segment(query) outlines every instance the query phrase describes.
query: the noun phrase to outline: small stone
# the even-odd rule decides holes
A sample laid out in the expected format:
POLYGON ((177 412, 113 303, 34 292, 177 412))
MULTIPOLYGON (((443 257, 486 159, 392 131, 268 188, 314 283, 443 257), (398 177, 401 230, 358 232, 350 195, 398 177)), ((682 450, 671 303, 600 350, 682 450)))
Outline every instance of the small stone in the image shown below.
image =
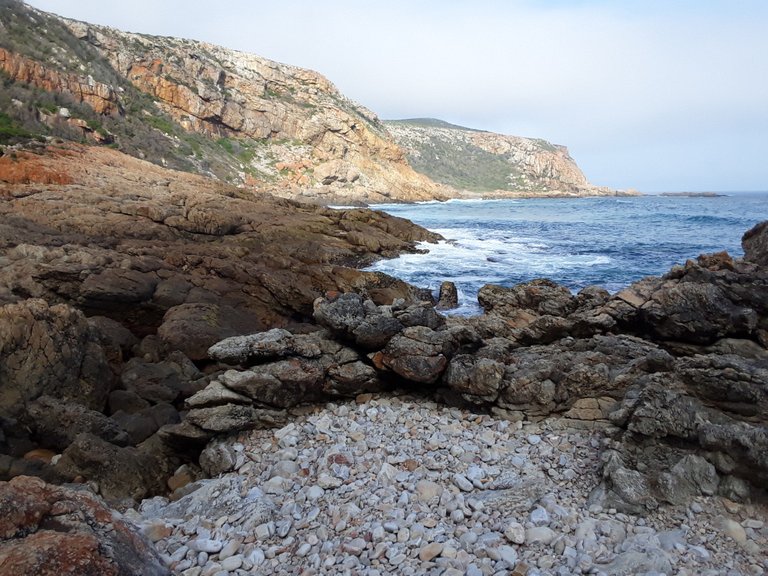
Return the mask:
POLYGON ((442 491, 442 487, 437 483, 427 480, 420 480, 416 485, 415 490, 417 495, 417 499, 422 502, 427 502, 435 498, 439 497, 442 491))
POLYGON ((342 545, 342 550, 347 553, 357 556, 359 556, 366 547, 366 541, 361 538, 356 538, 352 540, 347 542, 342 545))
POLYGON ((465 517, 463 511, 459 509, 455 509, 451 514, 450 517, 452 521, 457 523, 463 521, 465 517))
POLYGON ((438 556, 442 553, 444 546, 442 543, 433 542, 421 548, 419 552, 419 557, 421 561, 427 562, 438 556))
POLYGON ((219 559, 222 560, 228 558, 237 554, 241 544, 238 540, 231 540, 225 545, 219 553, 219 559))
POLYGON ((307 490, 306 495, 307 499, 313 501, 318 499, 323 496, 325 491, 321 486, 313 485, 307 490))
POLYGON ((502 561, 506 562, 508 566, 512 567, 516 565, 518 559, 518 555, 516 550, 512 547, 507 545, 503 545, 498 548, 498 550, 502 561))
POLYGON ((541 507, 537 507, 532 511, 530 515, 530 519, 533 524, 537 526, 544 526, 550 524, 550 519, 549 514, 546 509, 541 507))
POLYGON ((318 477, 317 482, 319 487, 325 490, 330 489, 337 488, 343 484, 342 480, 327 473, 323 472, 318 477))
POLYGON ((745 544, 747 540, 746 530, 736 521, 720 516, 716 522, 719 528, 726 536, 730 537, 739 544, 745 544))
POLYGON ((224 559, 221 563, 222 569, 230 572, 237 570, 242 566, 243 562, 243 557, 240 555, 235 555, 224 559))
POLYGON ((547 527, 534 527, 526 530, 525 540, 527 545, 538 543, 541 543, 548 546, 554 539, 557 534, 551 529, 547 527))
POLYGON ((507 527, 504 532, 504 536, 511 542, 515 544, 521 544, 525 543, 526 536, 525 529, 521 523, 515 522, 511 522, 507 527))
POLYGON ((308 555, 311 550, 311 546, 309 543, 305 542, 306 543, 301 544, 297 550, 296 553, 297 556, 302 557, 308 555))
POLYGON ((541 437, 538 435, 534 434, 527 436, 527 440, 529 444, 534 445, 538 445, 541 441, 541 437))
POLYGON ((456 486, 461 490, 467 492, 472 491, 474 487, 472 483, 463 475, 459 473, 453 474, 453 481, 456 486))
POLYGON ((199 539, 191 542, 189 546, 193 550, 210 554, 213 553, 217 553, 223 549, 224 543, 218 540, 208 539, 199 539))

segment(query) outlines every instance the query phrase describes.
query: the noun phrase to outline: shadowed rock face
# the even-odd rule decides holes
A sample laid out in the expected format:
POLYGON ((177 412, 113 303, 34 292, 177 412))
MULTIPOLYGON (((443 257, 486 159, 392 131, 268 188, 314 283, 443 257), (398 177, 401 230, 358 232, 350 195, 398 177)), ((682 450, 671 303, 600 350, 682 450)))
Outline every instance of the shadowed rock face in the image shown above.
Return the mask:
POLYGON ((34 574, 42 576, 82 575, 87 576, 164 576, 171 573, 163 565, 158 555, 138 530, 109 508, 97 497, 85 490, 75 490, 49 485, 36 478, 20 476, 9 482, 0 482, 0 574, 34 574))

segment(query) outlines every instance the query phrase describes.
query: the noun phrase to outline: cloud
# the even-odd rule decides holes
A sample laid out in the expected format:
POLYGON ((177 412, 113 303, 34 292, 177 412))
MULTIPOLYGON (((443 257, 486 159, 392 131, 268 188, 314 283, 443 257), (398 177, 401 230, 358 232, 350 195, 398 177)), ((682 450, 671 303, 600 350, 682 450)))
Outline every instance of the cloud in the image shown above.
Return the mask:
POLYGON ((359 2, 349 0, 264 2, 234 1, 212 8, 209 2, 168 0, 160 3, 143 0, 120 4, 81 0, 32 0, 32 5, 61 14, 136 31, 201 39, 317 70, 327 76, 346 94, 386 118, 434 116, 459 124, 506 133, 543 137, 567 146, 592 181, 606 185, 647 189, 768 189, 768 138, 768 81, 762 60, 768 52, 768 6, 756 0, 736 3, 710 0, 672 2, 628 0, 624 2, 515 0, 359 2))

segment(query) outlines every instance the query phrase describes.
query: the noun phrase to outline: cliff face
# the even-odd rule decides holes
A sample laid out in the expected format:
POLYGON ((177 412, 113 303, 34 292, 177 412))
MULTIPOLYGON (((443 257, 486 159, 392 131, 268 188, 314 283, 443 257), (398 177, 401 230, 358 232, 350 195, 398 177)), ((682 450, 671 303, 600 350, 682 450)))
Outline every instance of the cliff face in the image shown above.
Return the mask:
POLYGON ((410 120, 387 121, 386 125, 396 142, 406 149, 408 158, 415 169, 437 181, 471 193, 480 193, 486 196, 551 195, 613 195, 616 191, 591 185, 569 154, 566 147, 552 144, 544 140, 503 135, 461 127, 433 119, 416 119, 410 120))
POLYGON ((126 153, 171 168, 200 173, 263 192, 320 203, 371 203, 444 199, 460 196, 459 190, 487 194, 595 194, 607 191, 590 186, 565 149, 542 141, 469 130, 437 122, 398 122, 385 125, 370 111, 344 97, 329 80, 318 73, 198 41, 135 34, 66 19, 32 9, 18 0, 0 0, 0 67, 6 90, 0 93, 0 115, 11 125, 10 136, 0 133, 0 143, 12 141, 20 133, 111 145, 126 153))
POLYGON ((326 78, 315 72, 270 61, 260 57, 196 41, 144 36, 73 21, 64 21, 76 38, 95 47, 117 71, 137 88, 155 98, 161 109, 188 131, 216 139, 233 139, 242 149, 240 170, 235 179, 244 182, 250 173, 272 177, 278 189, 289 195, 303 194, 307 197, 336 197, 340 199, 372 201, 429 199, 445 194, 440 187, 410 168, 401 149, 389 139, 386 130, 374 114, 343 96, 326 78))

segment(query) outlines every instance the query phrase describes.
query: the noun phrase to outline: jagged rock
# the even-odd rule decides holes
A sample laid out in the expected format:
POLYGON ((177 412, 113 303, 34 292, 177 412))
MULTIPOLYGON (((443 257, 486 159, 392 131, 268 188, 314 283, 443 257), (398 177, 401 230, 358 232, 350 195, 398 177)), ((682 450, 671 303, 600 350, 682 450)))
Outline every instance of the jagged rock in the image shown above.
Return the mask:
MULTIPOLYGON (((297 352, 294 346, 294 337, 291 333, 283 329, 275 328, 264 332, 242 336, 236 336, 219 341, 208 349, 208 357, 229 364, 252 364, 296 354, 297 352)), ((314 355, 320 355, 319 347, 314 355)))
POLYGON ((325 370, 319 361, 300 358, 291 358, 259 366, 258 369, 241 371, 229 371, 219 377, 219 381, 228 388, 251 399, 258 404, 286 408, 303 402, 319 400, 322 396, 321 392, 325 370))
POLYGON ((719 478, 714 466, 701 457, 692 454, 684 457, 673 467, 669 473, 665 472, 659 475, 658 487, 663 499, 673 504, 688 504, 693 498, 702 494, 707 495, 715 495, 719 484, 719 478))
POLYGON ((202 470, 210 477, 215 477, 221 474, 235 469, 238 461, 238 453, 234 448, 231 439, 225 437, 221 439, 215 439, 209 443, 201 453, 199 459, 199 463, 202 470))
POLYGON ((130 413, 119 411, 112 414, 111 419, 127 432, 130 445, 137 445, 151 436, 163 426, 180 423, 180 416, 176 409, 171 405, 166 403, 160 403, 143 409, 134 413, 130 413))
POLYGON ((212 381, 206 388, 198 392, 186 400, 186 405, 191 408, 198 408, 216 406, 227 404, 251 404, 251 399, 246 396, 237 393, 217 381, 212 381))
POLYGON ((113 414, 119 411, 130 414, 140 412, 151 405, 148 401, 140 397, 137 393, 126 390, 115 390, 109 394, 108 403, 109 413, 113 414))
POLYGON ((48 485, 38 478, 18 477, 8 482, 0 482, 0 571, 4 574, 34 574, 42 576, 58 576, 66 574, 77 574, 85 576, 165 576, 170 574, 155 550, 136 528, 116 512, 106 507, 98 497, 86 491, 48 485))
POLYGON ((127 445, 130 439, 128 434, 118 422, 94 410, 90 410, 79 404, 63 402, 59 399, 49 396, 43 396, 28 405, 27 409, 30 427, 36 440, 42 445, 60 451, 68 447, 80 433, 90 433, 108 442, 119 445, 127 445))
POLYGON ((614 451, 607 451, 602 455, 604 463, 602 474, 603 482, 594 489, 588 500, 589 505, 598 504, 606 508, 612 508, 633 514, 645 514, 647 510, 656 508, 658 504, 652 493, 651 486, 646 476, 635 470, 627 468, 620 455, 614 451))
POLYGON ((359 294, 350 293, 317 300, 314 306, 314 319, 326 328, 366 350, 375 350, 383 348, 391 338, 403 329, 403 323, 391 315, 385 315, 373 302, 364 300, 359 294))
POLYGON ((285 423, 286 415, 283 411, 256 408, 249 406, 230 404, 219 406, 193 409, 189 411, 186 417, 186 421, 204 430, 219 433, 229 433, 258 428, 265 428, 278 427, 285 423))
POLYGON ((119 365, 126 359, 130 357, 133 347, 138 343, 138 339, 126 328, 121 324, 109 318, 102 316, 94 316, 87 319, 89 325, 94 328, 99 342, 103 348, 108 361, 114 365, 119 365))
POLYGON ((97 483, 101 496, 108 500, 118 501, 128 497, 138 501, 151 495, 163 493, 165 489, 165 480, 181 462, 167 454, 154 453, 134 447, 119 447, 87 433, 82 433, 66 448, 56 466, 59 471, 69 477, 80 476, 97 483))
POLYGON ((520 310, 528 311, 538 315, 565 316, 576 308, 577 302, 568 289, 546 279, 538 279, 528 282, 519 284, 510 288, 494 285, 485 285, 478 291, 478 301, 486 313, 493 312, 502 316, 511 316, 520 310))
POLYGON ((111 373, 97 336, 81 312, 67 305, 49 306, 44 300, 33 299, 0 307, 0 367, 0 380, 2 387, 0 398, 0 417, 16 417, 23 414, 25 405, 43 395, 47 395, 95 410, 103 410, 112 387, 111 373))
POLYGON ((166 402, 171 403, 177 400, 191 395, 206 385, 202 375, 186 356, 178 354, 160 362, 150 362, 134 357, 125 364, 121 376, 121 382, 125 389, 152 403, 166 402))
POLYGON ((761 266, 768 266, 768 220, 758 224, 745 233, 742 238, 742 247, 744 251, 744 260, 752 262, 761 266))
POLYGON ((390 370, 410 381, 420 383, 434 383, 439 379, 451 359, 461 346, 474 341, 474 335, 464 327, 453 327, 438 332, 425 326, 413 326, 404 329, 401 333, 391 339, 385 348, 374 357, 374 363, 379 366, 390 370))
POLYGON ((168 309, 158 330, 158 336, 168 349, 181 351, 192 360, 203 360, 208 358, 208 350, 214 344, 226 338, 251 330, 253 326, 259 326, 260 322, 258 318, 229 306, 210 303, 185 303, 168 309))
POLYGON ((457 308, 459 304, 458 301, 458 293, 455 283, 448 281, 442 282, 439 290, 438 301, 435 307, 438 310, 449 310, 457 308))
POLYGON ((660 339, 679 340, 696 343, 708 343, 732 334, 752 333, 757 326, 757 314, 753 309, 733 303, 718 285, 689 282, 680 282, 674 285, 665 286, 654 292, 652 299, 641 307, 640 313, 642 324, 660 339))
POLYGON ((384 385, 375 369, 361 361, 355 361, 331 367, 328 371, 322 391, 331 396, 352 397, 364 393, 380 391, 384 389, 384 385))

